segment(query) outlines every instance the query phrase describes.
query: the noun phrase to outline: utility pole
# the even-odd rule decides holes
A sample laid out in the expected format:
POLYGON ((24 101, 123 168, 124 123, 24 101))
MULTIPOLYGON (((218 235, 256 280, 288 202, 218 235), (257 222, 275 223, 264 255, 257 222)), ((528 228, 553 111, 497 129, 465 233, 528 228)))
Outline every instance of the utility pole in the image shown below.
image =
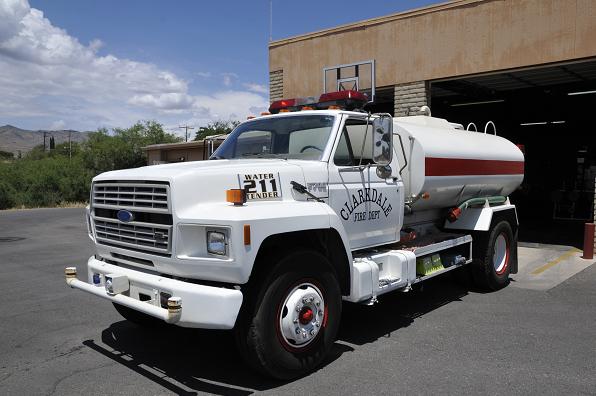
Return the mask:
POLYGON ((269 28, 270 28, 269 42, 273 41, 272 40, 272 36, 273 20, 273 0, 270 0, 270 24, 269 28))
POLYGON ((44 145, 44 150, 43 150, 45 153, 46 149, 46 136, 47 132, 45 130, 43 133, 43 138, 44 142, 43 147, 44 145))
POLYGON ((68 135, 69 149, 69 161, 71 160, 72 154, 71 137, 71 132, 70 130, 68 135))
POLYGON ((188 130, 196 129, 193 127, 191 127, 187 125, 184 126, 179 126, 180 129, 185 129, 185 142, 189 141, 188 140, 188 130))

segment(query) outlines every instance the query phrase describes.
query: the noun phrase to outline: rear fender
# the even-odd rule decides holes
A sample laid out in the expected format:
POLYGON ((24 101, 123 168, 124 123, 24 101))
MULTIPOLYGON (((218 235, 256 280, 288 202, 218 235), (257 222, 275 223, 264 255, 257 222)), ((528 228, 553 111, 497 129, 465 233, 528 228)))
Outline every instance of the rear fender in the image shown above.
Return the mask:
POLYGON ((504 205, 490 207, 486 206, 482 208, 469 208, 463 211, 461 215, 456 221, 452 223, 445 221, 445 229, 468 231, 473 235, 474 239, 482 238, 482 235, 488 232, 499 222, 505 220, 510 224, 513 233, 511 265, 510 273, 515 275, 518 271, 518 231, 519 225, 516 207, 508 202, 504 205))

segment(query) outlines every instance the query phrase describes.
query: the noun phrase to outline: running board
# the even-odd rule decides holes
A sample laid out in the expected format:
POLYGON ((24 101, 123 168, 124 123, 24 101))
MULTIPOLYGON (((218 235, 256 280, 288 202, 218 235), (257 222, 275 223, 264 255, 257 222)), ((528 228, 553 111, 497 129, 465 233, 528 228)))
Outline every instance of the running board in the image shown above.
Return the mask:
POLYGON ((468 235, 445 233, 438 233, 405 243, 399 243, 387 246, 384 251, 370 250, 354 256, 352 284, 352 292, 345 300, 355 302, 361 302, 370 304, 376 302, 378 296, 395 290, 410 291, 412 285, 419 283, 468 264, 472 262, 472 237, 468 235), (428 269, 417 271, 417 261, 420 266, 420 259, 433 256, 441 262, 438 269, 428 273, 428 269))
POLYGON ((412 280, 411 284, 415 284, 445 273, 464 266, 471 263, 474 260, 470 259, 465 262, 460 264, 456 264, 446 268, 434 272, 428 275, 417 277, 413 282, 412 280))

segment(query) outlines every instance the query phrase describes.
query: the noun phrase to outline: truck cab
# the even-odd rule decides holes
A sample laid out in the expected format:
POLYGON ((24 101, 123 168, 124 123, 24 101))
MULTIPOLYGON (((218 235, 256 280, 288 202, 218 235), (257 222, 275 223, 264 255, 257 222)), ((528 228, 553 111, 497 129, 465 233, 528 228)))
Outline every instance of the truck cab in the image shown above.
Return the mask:
MULTIPOLYGON (((67 284, 110 301, 125 318, 146 325, 158 319, 177 326, 234 330, 240 351, 251 366, 268 375, 289 380, 317 367, 331 348, 340 323, 342 301, 373 304, 381 294, 395 290, 407 291, 425 279, 474 262, 482 284, 493 289, 506 285, 509 273, 516 270, 515 258, 517 219, 514 206, 503 195, 515 185, 511 174, 478 187, 476 179, 468 179, 473 192, 449 187, 444 180, 415 180, 420 154, 419 139, 411 132, 429 120, 405 120, 403 125, 388 115, 336 109, 327 104, 327 109, 281 112, 252 119, 240 124, 207 161, 161 165, 108 172, 93 178, 90 202, 86 215, 89 236, 95 243, 96 252, 87 262, 87 282, 78 279, 75 267, 66 268, 67 284), (431 205, 428 197, 436 194, 442 200, 431 205), (458 190, 458 197, 446 194, 458 190), (458 213, 450 222, 449 214, 458 213)), ((435 122, 434 127, 451 129, 457 129, 443 120, 435 122)))

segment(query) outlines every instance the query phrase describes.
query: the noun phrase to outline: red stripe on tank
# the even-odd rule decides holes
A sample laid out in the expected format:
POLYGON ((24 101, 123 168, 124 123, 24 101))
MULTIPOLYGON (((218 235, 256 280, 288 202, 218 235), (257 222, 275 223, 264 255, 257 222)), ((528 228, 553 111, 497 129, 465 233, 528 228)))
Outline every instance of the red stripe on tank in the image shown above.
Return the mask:
POLYGON ((524 161, 489 160, 450 158, 445 158, 425 157, 425 176, 452 176, 475 175, 524 175, 524 161))

